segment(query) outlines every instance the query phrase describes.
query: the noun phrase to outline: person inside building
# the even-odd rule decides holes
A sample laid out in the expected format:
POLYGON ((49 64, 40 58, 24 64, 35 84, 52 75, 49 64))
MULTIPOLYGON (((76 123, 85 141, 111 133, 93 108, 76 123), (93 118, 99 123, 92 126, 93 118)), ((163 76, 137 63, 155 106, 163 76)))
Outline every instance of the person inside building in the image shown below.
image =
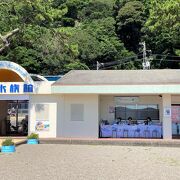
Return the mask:
POLYGON ((23 135, 27 135, 28 133, 28 115, 25 115, 25 116, 24 120, 23 118, 21 122, 22 128, 21 130, 23 135))
POLYGON ((152 125, 152 120, 149 116, 147 119, 148 119, 148 125, 152 125))
POLYGON ((8 115, 6 121, 6 132, 8 136, 11 132, 11 126, 10 115, 8 115))
POLYGON ((128 117, 128 125, 131 125, 132 123, 132 117, 128 117))
POLYGON ((122 118, 120 117, 118 117, 116 123, 117 124, 121 124, 122 122, 122 118))
POLYGON ((149 125, 152 124, 152 121, 150 117, 147 117, 145 121, 144 122, 145 125, 149 125))

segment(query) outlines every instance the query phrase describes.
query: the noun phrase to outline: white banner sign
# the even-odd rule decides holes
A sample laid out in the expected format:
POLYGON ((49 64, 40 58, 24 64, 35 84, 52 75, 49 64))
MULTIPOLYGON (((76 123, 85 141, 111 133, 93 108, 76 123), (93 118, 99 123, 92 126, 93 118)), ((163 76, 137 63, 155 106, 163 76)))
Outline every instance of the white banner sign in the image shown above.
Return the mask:
POLYGON ((117 96, 119 97, 115 97, 115 103, 116 105, 125 104, 131 104, 139 102, 139 97, 123 97, 117 96))
POLYGON ((32 84, 22 83, 0 83, 0 94, 22 94, 33 93, 34 89, 33 85, 32 84))

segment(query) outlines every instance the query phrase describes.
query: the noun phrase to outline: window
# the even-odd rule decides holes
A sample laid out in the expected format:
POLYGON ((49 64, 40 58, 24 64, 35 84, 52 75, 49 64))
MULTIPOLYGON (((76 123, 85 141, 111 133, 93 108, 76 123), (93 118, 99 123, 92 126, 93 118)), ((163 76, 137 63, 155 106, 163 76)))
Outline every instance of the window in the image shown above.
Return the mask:
POLYGON ((126 118, 126 106, 124 105, 119 105, 121 106, 117 106, 115 109, 115 117, 117 120, 120 116, 124 121, 126 118))
POLYGON ((137 114, 136 105, 126 105, 126 119, 129 119, 127 118, 132 117, 132 119, 136 119, 137 118, 137 114))
POLYGON ((137 110, 137 119, 141 120, 142 119, 146 119, 148 116, 149 118, 148 114, 148 110, 147 105, 138 105, 137 110))
POLYGON ((42 120, 40 121, 45 120, 49 120, 49 104, 36 104, 35 107, 36 116, 36 120, 42 120))
POLYGON ((84 121, 84 105, 82 104, 71 104, 71 121, 84 121))
POLYGON ((115 109, 115 118, 121 117, 123 121, 124 120, 127 120, 129 116, 130 117, 131 117, 136 120, 144 120, 148 117, 149 117, 153 120, 159 120, 159 109, 158 105, 118 105, 115 109))

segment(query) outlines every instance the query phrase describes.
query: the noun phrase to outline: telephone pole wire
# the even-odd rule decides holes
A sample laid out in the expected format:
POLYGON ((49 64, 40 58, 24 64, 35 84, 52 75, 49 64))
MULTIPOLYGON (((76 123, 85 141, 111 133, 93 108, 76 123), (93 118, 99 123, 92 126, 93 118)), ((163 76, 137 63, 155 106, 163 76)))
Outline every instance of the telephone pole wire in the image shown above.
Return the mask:
POLYGON ((146 44, 147 43, 143 42, 139 44, 143 46, 143 60, 142 67, 143 65, 143 70, 146 70, 150 69, 150 62, 148 57, 147 56, 147 52, 146 54, 147 51, 151 52, 151 50, 146 50, 146 44))

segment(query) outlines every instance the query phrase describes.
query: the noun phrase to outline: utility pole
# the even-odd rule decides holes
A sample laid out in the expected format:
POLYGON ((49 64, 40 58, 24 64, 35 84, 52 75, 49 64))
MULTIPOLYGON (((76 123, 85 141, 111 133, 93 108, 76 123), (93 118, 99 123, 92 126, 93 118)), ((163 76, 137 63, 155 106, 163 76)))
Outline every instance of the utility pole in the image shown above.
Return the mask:
POLYGON ((151 52, 151 50, 146 50, 146 44, 147 43, 143 42, 139 44, 143 46, 143 64, 142 62, 143 70, 151 69, 150 68, 150 63, 149 58, 148 58, 146 53, 147 51, 151 52))
POLYGON ((99 70, 100 65, 98 61, 97 61, 96 65, 96 69, 99 70))
POLYGON ((105 63, 99 63, 97 60, 96 64, 96 68, 98 71, 100 67, 105 65, 103 64, 105 63))

